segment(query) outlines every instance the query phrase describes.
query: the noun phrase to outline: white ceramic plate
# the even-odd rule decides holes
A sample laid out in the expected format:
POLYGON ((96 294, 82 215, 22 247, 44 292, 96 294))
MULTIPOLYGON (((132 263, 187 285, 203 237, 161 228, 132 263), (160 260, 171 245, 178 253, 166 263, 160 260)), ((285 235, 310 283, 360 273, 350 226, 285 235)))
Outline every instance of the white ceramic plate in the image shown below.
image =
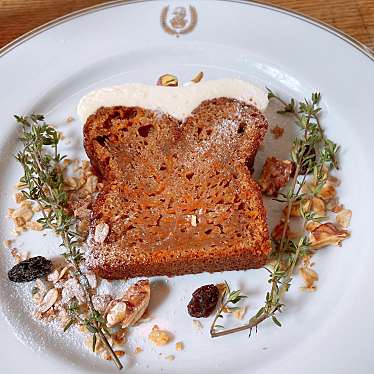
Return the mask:
MULTIPOLYGON (((372 373, 374 368, 373 348, 374 332, 371 316, 374 303, 372 288, 372 271, 374 263, 372 219, 374 210, 373 187, 374 135, 372 119, 374 76, 374 59, 363 46, 334 30, 304 17, 279 9, 252 2, 230 1, 126 2, 118 1, 64 17, 30 33, 0 50, 0 94, 1 100, 0 177, 1 239, 9 239, 10 226, 5 217, 7 208, 14 206, 12 188, 21 172, 12 156, 17 148, 17 130, 11 115, 37 112, 46 114, 49 121, 57 125, 72 142, 63 149, 72 157, 84 157, 81 142, 82 123, 64 124, 68 115, 75 116, 75 108, 80 97, 93 88, 114 84, 137 81, 153 83, 161 73, 172 72, 186 82, 199 70, 205 71, 206 78, 239 77, 269 87, 287 97, 292 96, 300 99, 318 89, 323 95, 323 122, 328 134, 342 146, 340 177, 344 180, 338 194, 345 205, 353 210, 352 237, 340 248, 330 248, 320 252, 315 259, 320 279, 316 294, 300 293, 300 280, 296 278, 291 292, 287 296, 285 312, 281 317, 283 328, 277 328, 265 322, 251 339, 244 333, 213 340, 208 337, 209 321, 203 321, 204 329, 200 332, 193 329, 185 307, 193 290, 200 285, 226 279, 235 287, 241 287, 249 296, 247 317, 262 303, 266 287, 266 275, 264 270, 185 276, 168 280, 161 278, 153 279, 155 293, 152 304, 153 321, 131 332, 129 352, 138 344, 146 350, 137 356, 129 355, 124 361, 129 373, 302 373, 372 373), (153 349, 145 338, 154 322, 174 333, 175 342, 161 349, 153 349), (185 351, 175 353, 174 343, 181 340, 185 343, 185 351), (167 354, 175 354, 176 358, 172 363, 164 359, 167 354)), ((3 314, 0 319, 0 371, 4 373, 83 373, 116 372, 111 364, 97 359, 87 351, 72 333, 66 335, 54 333, 31 318, 29 300, 30 286, 11 285, 5 277, 12 260, 4 248, 0 260, 0 297, 3 314)), ((35 254, 58 254, 55 238, 29 233, 17 239, 16 245, 35 254)), ((293 135, 289 126, 281 143, 267 142, 268 153, 285 156, 288 139, 293 135)), ((267 113, 273 125, 280 119, 274 115, 274 106, 267 113)), ((257 166, 264 160, 261 154, 257 166)))

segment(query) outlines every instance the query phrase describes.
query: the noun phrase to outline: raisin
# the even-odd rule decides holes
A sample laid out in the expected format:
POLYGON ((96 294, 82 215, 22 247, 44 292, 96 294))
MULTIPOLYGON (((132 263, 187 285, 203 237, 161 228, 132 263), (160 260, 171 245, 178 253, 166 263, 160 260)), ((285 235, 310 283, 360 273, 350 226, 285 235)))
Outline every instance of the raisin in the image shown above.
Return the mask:
POLYGON ((205 285, 195 290, 192 295, 192 298, 187 307, 189 315, 196 318, 207 317, 213 312, 217 304, 219 297, 219 292, 218 288, 214 285, 205 285))
POLYGON ((52 271, 52 262, 49 260, 41 256, 36 256, 20 262, 21 263, 16 264, 13 268, 9 270, 8 275, 9 280, 13 282, 29 282, 47 275, 52 271))

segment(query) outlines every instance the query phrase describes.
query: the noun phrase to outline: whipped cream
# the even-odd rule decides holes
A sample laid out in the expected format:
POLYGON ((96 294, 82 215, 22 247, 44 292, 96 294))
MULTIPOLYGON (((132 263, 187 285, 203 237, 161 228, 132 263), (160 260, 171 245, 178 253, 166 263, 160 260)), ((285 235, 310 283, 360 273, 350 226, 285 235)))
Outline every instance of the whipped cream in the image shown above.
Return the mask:
POLYGON ((254 105, 262 111, 267 107, 268 101, 267 95, 265 91, 251 83, 237 79, 221 79, 217 80, 203 81, 198 83, 185 86, 169 87, 132 83, 104 88, 99 89, 88 94, 81 99, 78 105, 77 112, 81 121, 85 122, 89 115, 93 114, 101 107, 124 106, 132 107, 137 106, 147 109, 160 111, 168 114, 179 120, 183 120, 190 115, 193 110, 203 101, 221 97, 233 98, 254 105))

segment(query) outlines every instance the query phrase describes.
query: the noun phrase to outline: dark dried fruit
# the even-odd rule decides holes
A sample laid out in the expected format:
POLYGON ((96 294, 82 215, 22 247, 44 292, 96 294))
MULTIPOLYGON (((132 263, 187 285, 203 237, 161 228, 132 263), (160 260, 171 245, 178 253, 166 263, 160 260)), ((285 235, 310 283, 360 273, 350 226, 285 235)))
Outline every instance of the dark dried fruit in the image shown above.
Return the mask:
POLYGON ((49 260, 41 256, 38 256, 22 261, 9 270, 8 275, 9 280, 13 282, 29 282, 47 275, 52 271, 52 262, 49 260))
POLYGON ((217 304, 219 296, 219 292, 218 288, 214 285, 206 285, 199 288, 192 293, 192 298, 187 307, 189 315, 196 318, 207 317, 213 312, 217 304))

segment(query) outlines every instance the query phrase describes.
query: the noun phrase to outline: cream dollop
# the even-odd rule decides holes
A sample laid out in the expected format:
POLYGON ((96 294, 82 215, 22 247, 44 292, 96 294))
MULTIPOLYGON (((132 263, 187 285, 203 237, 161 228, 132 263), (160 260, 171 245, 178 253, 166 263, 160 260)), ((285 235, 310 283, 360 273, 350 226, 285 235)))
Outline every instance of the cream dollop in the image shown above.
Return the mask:
POLYGON ((183 120, 190 115, 193 110, 203 101, 221 97, 234 98, 256 106, 259 110, 263 111, 267 107, 268 101, 266 92, 252 83, 237 79, 221 79, 201 82, 184 86, 173 87, 169 87, 132 83, 104 88, 93 91, 81 98, 77 110, 79 118, 85 123, 89 115, 93 114, 101 107, 124 106, 138 106, 147 109, 160 111, 168 114, 179 120, 183 120))

